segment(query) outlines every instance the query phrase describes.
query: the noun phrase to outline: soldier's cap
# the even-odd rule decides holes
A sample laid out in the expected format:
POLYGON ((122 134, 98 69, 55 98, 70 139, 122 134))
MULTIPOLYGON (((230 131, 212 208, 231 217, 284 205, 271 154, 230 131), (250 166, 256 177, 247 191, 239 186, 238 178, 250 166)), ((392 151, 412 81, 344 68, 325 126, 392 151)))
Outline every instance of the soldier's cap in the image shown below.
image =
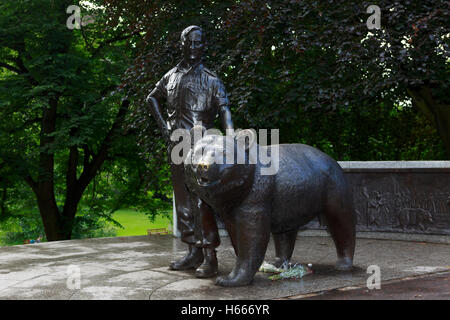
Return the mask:
POLYGON ((197 30, 201 32, 202 34, 202 42, 206 42, 206 35, 202 28, 200 27, 195 25, 191 25, 183 30, 180 38, 182 43, 184 43, 184 42, 191 31, 197 30))

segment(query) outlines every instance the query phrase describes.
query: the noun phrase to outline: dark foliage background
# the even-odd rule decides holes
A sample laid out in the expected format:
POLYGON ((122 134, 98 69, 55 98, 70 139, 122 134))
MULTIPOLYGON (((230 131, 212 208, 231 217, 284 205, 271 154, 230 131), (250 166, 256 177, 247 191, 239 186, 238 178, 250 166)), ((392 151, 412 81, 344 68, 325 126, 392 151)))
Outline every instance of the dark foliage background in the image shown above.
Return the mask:
POLYGON ((141 115, 147 113, 144 98, 161 76, 180 60, 179 41, 180 30, 191 24, 201 25, 206 31, 209 43, 206 64, 216 71, 225 82, 232 102, 234 120, 238 127, 277 128, 281 130, 281 142, 304 142, 318 147, 340 160, 374 160, 445 159, 449 130, 448 63, 448 1, 376 1, 382 9, 381 30, 368 30, 366 9, 373 2, 335 1, 186 1, 182 3, 175 1, 108 1, 113 11, 124 12, 128 25, 141 33, 142 38, 138 45, 138 55, 132 68, 128 70, 125 86, 134 92, 135 106, 140 108, 133 113, 133 125, 141 134, 141 145, 152 152, 161 146, 154 141, 160 136, 153 121, 141 115))

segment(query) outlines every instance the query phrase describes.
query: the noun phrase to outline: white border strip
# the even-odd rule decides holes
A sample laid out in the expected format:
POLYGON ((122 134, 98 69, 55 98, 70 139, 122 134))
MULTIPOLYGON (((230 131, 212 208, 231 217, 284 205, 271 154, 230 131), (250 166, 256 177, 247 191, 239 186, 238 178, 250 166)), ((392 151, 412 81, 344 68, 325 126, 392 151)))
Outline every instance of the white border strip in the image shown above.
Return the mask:
POLYGON ((383 171, 386 172, 410 171, 421 172, 434 172, 438 171, 443 172, 450 172, 450 161, 338 161, 339 165, 347 172, 383 171))

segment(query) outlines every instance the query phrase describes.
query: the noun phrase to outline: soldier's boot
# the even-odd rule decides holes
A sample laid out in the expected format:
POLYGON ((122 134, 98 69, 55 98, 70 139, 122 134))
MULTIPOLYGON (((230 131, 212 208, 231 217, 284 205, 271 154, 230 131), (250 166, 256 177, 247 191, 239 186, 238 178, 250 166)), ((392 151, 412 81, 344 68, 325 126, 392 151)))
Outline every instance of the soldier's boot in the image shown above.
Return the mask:
POLYGON ((182 270, 195 269, 199 267, 201 265, 204 258, 203 254, 202 249, 190 244, 189 247, 189 251, 187 255, 179 260, 175 261, 172 261, 168 267, 172 270, 182 270))
POLYGON ((216 254, 216 250, 213 248, 204 248, 204 259, 203 263, 200 267, 196 269, 195 274, 196 278, 207 278, 214 277, 218 272, 218 264, 216 254))

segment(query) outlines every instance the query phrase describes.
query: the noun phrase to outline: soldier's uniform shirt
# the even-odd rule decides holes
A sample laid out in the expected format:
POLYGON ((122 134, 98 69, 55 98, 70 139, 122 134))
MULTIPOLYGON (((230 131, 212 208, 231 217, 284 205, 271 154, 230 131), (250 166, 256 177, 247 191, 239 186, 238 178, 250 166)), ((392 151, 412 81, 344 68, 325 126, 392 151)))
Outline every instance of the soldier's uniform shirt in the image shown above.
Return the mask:
POLYGON ((214 127, 214 121, 218 114, 221 108, 229 105, 229 101, 223 84, 215 74, 199 63, 188 69, 181 61, 178 65, 165 74, 162 78, 156 85, 156 94, 163 100, 167 101, 167 119, 169 131, 179 128, 190 130, 194 125, 200 122, 208 129, 214 127))
MULTIPOLYGON (((215 74, 199 63, 189 68, 182 62, 165 74, 156 85, 154 95, 161 101, 166 101, 167 121, 169 133, 178 128, 189 130, 195 125, 200 123, 207 129, 213 128, 215 119, 219 113, 220 109, 229 105, 229 101, 223 84, 215 74)), ((181 240, 189 244, 196 244, 201 237, 202 246, 217 247, 220 241, 213 212, 202 213, 191 209, 191 196, 184 184, 184 164, 176 165, 169 160, 171 164, 172 179, 175 195, 177 211, 178 228, 181 233, 181 240), (208 221, 201 228, 202 235, 195 235, 194 229, 200 230, 198 226, 203 221, 208 221)))

